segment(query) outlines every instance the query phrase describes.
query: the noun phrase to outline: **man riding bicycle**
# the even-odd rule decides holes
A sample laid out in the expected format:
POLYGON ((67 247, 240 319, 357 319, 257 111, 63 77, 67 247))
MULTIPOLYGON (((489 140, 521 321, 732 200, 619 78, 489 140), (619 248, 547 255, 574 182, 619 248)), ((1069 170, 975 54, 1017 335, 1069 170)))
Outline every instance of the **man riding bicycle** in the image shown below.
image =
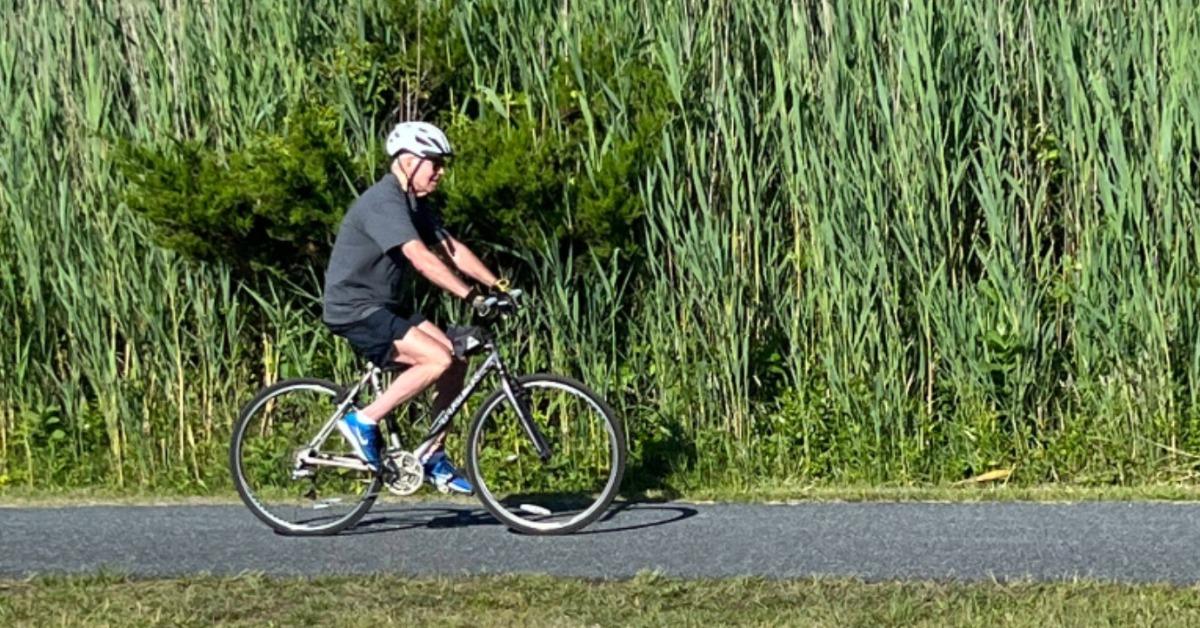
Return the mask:
MULTIPOLYGON (((461 391, 467 364, 454 356, 452 342, 442 330, 418 313, 404 310, 396 296, 413 270, 444 290, 482 309, 486 295, 477 287, 469 286, 459 273, 492 291, 503 291, 505 284, 468 248, 446 231, 438 214, 425 198, 436 189, 452 149, 446 135, 434 125, 422 122, 398 123, 386 140, 390 171, 355 200, 341 222, 325 276, 323 320, 332 332, 347 339, 361 355, 380 367, 394 361, 408 366, 378 398, 364 408, 351 410, 338 423, 338 429, 370 467, 378 470, 385 445, 377 423, 390 411, 436 382, 435 416, 461 391)), ((473 488, 442 451, 445 432, 439 437, 422 445, 416 453, 424 465, 426 479, 443 491, 473 493, 473 488)))

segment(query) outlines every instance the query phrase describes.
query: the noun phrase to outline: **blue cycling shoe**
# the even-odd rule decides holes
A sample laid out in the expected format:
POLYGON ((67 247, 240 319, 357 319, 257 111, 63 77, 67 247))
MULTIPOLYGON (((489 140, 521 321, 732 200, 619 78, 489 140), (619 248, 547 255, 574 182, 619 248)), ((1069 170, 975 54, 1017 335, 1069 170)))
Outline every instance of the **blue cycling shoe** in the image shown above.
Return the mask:
POLYGON ((438 451, 425 461, 424 466, 426 479, 443 493, 452 492, 469 495, 474 493, 472 485, 465 478, 461 476, 457 470, 442 451, 438 451))
POLYGON ((356 455, 365 461, 372 470, 379 470, 383 441, 378 424, 363 421, 356 410, 352 410, 337 421, 337 427, 340 432, 352 446, 356 455))

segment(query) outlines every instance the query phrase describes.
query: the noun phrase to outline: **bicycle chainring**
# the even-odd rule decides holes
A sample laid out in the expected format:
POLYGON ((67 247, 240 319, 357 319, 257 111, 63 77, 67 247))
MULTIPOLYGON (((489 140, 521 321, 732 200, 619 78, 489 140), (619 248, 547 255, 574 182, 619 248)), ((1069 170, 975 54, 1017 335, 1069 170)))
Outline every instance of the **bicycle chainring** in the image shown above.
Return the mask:
POLYGON ((387 464, 385 464, 384 480, 389 491, 395 495, 408 496, 420 489, 424 481, 424 468, 416 455, 410 452, 399 450, 394 450, 387 453, 387 464))

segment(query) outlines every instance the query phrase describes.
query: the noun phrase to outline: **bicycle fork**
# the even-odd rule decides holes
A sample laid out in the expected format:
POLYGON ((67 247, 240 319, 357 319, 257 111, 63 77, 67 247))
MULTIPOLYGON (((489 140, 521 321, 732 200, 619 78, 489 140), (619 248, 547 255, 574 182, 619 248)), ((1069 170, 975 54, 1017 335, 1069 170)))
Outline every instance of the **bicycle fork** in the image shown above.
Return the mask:
POLYGON ((522 427, 536 451, 540 460, 544 463, 548 462, 553 453, 550 447, 533 418, 529 402, 529 393, 521 387, 516 379, 511 377, 502 364, 498 366, 502 388, 516 411, 522 427))

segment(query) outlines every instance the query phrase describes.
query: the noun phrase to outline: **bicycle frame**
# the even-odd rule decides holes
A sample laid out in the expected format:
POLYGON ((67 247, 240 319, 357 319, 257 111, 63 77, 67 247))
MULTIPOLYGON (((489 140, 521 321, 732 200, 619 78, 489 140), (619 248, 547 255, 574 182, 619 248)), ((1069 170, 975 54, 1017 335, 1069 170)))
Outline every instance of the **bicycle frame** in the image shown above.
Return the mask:
MULTIPOLYGON (((482 365, 475 371, 459 393, 435 418, 418 449, 423 447, 446 430, 465 402, 476 390, 484 378, 494 371, 499 373, 503 391, 516 410, 523 428, 543 462, 553 454, 533 419, 531 413, 522 396, 515 392, 515 380, 508 372, 493 342, 489 340, 484 347, 491 352, 482 365)), ((297 458, 297 465, 334 466, 364 471, 369 469, 360 459, 338 456, 323 456, 319 454, 320 448, 334 431, 337 422, 357 397, 360 392, 369 385, 377 398, 383 391, 380 377, 384 370, 368 361, 366 371, 354 386, 349 389, 339 403, 334 413, 317 434, 301 451, 297 458)), ((386 416, 389 423, 390 446, 395 449, 401 448, 394 411, 386 416)))

